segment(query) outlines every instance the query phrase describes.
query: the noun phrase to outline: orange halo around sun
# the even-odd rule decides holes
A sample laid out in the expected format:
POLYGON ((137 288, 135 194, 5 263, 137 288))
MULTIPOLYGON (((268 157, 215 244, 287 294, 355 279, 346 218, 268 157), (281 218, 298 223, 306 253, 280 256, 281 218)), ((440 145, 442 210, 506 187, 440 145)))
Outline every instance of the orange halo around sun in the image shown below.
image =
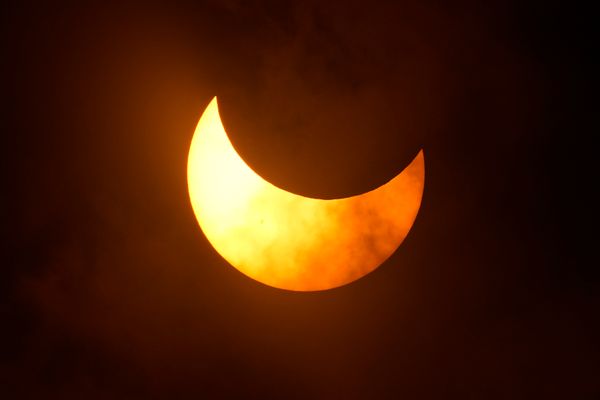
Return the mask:
POLYGON ((222 125, 215 96, 207 107, 198 124, 193 137, 188 158, 188 188, 193 209, 202 230, 216 251, 242 273, 260 282, 278 288, 300 291, 324 290, 347 284, 374 270, 393 253, 405 238, 413 224, 420 206, 424 184, 424 158, 422 150, 399 175, 377 189, 355 196, 340 199, 326 200, 305 197, 288 192, 269 183, 252 170, 235 151, 222 125))

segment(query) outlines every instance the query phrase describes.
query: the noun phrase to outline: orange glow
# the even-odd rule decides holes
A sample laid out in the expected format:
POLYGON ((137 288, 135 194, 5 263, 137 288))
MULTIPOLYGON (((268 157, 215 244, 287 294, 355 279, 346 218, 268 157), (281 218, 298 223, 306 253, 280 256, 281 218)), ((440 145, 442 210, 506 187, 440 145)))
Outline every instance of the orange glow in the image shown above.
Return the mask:
POLYGON ((188 186, 192 206, 201 228, 212 245, 230 264, 251 278, 274 287, 298 291, 321 290, 337 287, 353 281, 374 270, 392 254, 405 238, 414 221, 420 206, 424 183, 424 158, 422 150, 406 169, 387 183, 372 191, 342 199, 325 200, 303 197, 276 187, 259 176, 242 160, 233 147, 221 123, 216 96, 208 106, 198 124, 190 147, 188 163, 188 186))

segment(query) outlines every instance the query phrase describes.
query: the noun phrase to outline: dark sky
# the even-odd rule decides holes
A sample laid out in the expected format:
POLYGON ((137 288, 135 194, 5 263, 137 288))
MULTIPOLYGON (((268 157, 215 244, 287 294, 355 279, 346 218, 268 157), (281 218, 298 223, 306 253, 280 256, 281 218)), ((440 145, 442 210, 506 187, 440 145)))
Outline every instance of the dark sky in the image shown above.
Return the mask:
POLYGON ((598 182, 591 140, 596 131, 592 82, 598 69, 590 63, 592 14, 572 3, 568 8, 558 2, 435 2, 233 1, 74 4, 6 1, 2 13, 2 226, 0 376, 3 398, 88 399, 288 398, 399 399, 579 399, 600 397, 599 288, 592 193, 598 182), (311 197, 336 198, 361 193, 379 186, 403 170, 422 147, 426 158, 426 182, 422 207, 410 234, 393 256, 372 274, 344 287, 323 292, 297 293, 270 288, 247 278, 228 265, 209 244, 197 225, 187 194, 186 161, 193 130, 205 106, 217 94, 224 124, 239 154, 266 179, 290 191, 311 197))

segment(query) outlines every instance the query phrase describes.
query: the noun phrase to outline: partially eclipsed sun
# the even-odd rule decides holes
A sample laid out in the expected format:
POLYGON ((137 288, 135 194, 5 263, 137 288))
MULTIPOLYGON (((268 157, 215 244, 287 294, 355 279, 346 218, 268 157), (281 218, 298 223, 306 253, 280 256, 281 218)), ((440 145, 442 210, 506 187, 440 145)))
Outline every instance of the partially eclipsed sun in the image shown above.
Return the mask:
POLYGON ((197 125, 190 147, 187 172, 189 192, 193 209, 201 228, 212 245, 229 263, 246 275, 262 283, 279 288, 300 291, 324 290, 347 284, 374 270, 392 254, 405 238, 415 219, 420 206, 424 184, 424 158, 422 150, 400 174, 379 188, 359 195, 341 199, 326 200, 305 197, 288 192, 269 183, 252 170, 235 151, 222 125, 215 96, 208 106, 197 125))

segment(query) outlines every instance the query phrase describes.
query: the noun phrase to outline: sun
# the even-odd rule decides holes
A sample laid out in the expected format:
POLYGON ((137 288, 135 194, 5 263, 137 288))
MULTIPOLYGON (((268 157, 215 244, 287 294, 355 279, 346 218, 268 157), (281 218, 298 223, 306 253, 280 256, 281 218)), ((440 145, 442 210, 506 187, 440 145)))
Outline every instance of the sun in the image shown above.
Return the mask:
POLYGON ((424 156, 422 150, 404 171, 385 184, 369 192, 347 198, 328 200, 310 198, 291 193, 273 185, 254 172, 235 151, 222 125, 215 96, 207 107, 198 124, 190 147, 188 162, 188 188, 193 209, 202 230, 213 247, 233 266, 246 275, 265 284, 283 289, 305 291, 330 289, 349 283, 374 270, 392 254, 405 238, 413 224, 420 207, 424 184, 424 156))

